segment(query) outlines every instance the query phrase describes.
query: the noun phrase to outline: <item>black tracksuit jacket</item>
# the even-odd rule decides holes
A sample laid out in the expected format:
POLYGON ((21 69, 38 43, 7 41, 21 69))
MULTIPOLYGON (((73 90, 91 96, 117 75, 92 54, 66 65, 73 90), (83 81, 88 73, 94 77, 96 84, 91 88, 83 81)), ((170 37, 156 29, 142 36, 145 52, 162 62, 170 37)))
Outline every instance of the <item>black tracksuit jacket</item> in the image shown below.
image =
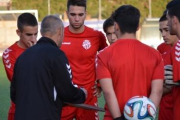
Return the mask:
POLYGON ((10 89, 11 99, 16 105, 15 120, 60 120, 60 116, 63 106, 63 102, 78 103, 83 103, 85 100, 85 96, 84 92, 80 89, 76 88, 72 83, 71 79, 72 79, 71 69, 68 62, 67 58, 64 53, 64 52, 60 50, 53 40, 42 36, 36 45, 26 50, 17 60, 15 65, 13 78, 10 89))

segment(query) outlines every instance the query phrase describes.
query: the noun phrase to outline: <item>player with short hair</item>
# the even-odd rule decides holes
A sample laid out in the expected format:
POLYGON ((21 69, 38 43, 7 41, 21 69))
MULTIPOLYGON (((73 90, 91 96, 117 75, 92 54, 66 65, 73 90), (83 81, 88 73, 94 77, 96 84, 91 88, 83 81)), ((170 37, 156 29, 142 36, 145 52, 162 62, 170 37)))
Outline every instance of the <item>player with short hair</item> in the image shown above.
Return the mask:
MULTIPOLYGON (((67 56, 70 63, 72 69, 73 79, 73 83, 78 85, 78 87, 84 87, 88 92, 88 98, 87 98, 85 103, 90 105, 97 106, 98 106, 97 97, 95 96, 99 95, 100 90, 97 86, 93 86, 95 85, 96 76, 95 71, 95 60, 97 52, 101 50, 107 46, 106 40, 102 32, 100 32, 84 25, 84 23, 86 16, 86 0, 68 0, 67 3, 67 15, 69 20, 69 24, 70 25, 65 28, 65 33, 64 40, 62 44, 61 50, 63 50, 67 56)), ((96 111, 85 110, 81 108, 78 108, 67 106, 63 108, 61 120, 71 120, 76 117, 76 120, 97 120, 99 119, 98 112, 96 111)))
MULTIPOLYGON (((175 45, 178 39, 176 35, 170 35, 168 28, 168 22, 166 16, 166 14, 163 14, 159 21, 159 29, 163 38, 164 42, 164 45, 163 43, 157 48, 161 50, 161 52, 163 59, 165 67, 168 67, 165 65, 172 65, 171 59, 171 55, 170 55, 172 47, 175 45), (165 50, 162 50, 163 49, 165 50)), ((163 96, 160 103, 160 108, 158 118, 159 116, 158 120, 172 120, 173 116, 173 104, 172 89, 172 85, 168 85, 165 79, 165 83, 163 87, 163 96)))
POLYGON ((103 24, 103 29, 106 35, 106 37, 108 40, 109 44, 111 44, 115 42, 116 42, 117 38, 116 34, 115 36, 114 22, 112 18, 109 18, 105 20, 103 24))
MULTIPOLYGON (((170 2, 166 5, 167 12, 166 16, 168 20, 169 31, 171 35, 175 35, 180 39, 180 7, 180 1, 178 0, 174 0, 170 2)), ((173 68, 173 71, 172 78, 168 78, 171 80, 173 79, 173 82, 180 82, 180 40, 178 40, 176 44, 174 46, 171 51, 171 56, 173 68)), ((173 88, 173 106, 173 120, 179 120, 180 118, 180 113, 179 115, 180 107, 180 86, 177 86, 173 88)))
POLYGON ((110 46, 105 49, 98 54, 96 73, 97 73, 97 80, 99 80, 101 87, 103 91, 106 102, 108 108, 105 113, 104 120, 124 120, 123 116, 124 106, 125 104, 131 97, 139 95, 140 96, 146 96, 150 98, 157 108, 158 107, 162 94, 163 86, 164 70, 162 58, 159 52, 148 46, 142 43, 136 39, 136 31, 138 30, 140 14, 139 10, 131 5, 123 5, 114 11, 114 15, 113 13, 113 18, 115 22, 115 32, 118 38, 118 40, 110 46))
MULTIPOLYGON (((35 16, 30 13, 23 13, 18 17, 17 24, 17 28, 16 32, 19 37, 19 40, 17 41, 3 52, 3 56, 2 57, 5 70, 8 78, 11 83, 12 80, 14 65, 18 57, 28 48, 36 44, 38 31, 38 23, 35 17, 35 16)), ((15 106, 15 105, 12 101, 11 104, 8 114, 8 120, 14 120, 15 106)))

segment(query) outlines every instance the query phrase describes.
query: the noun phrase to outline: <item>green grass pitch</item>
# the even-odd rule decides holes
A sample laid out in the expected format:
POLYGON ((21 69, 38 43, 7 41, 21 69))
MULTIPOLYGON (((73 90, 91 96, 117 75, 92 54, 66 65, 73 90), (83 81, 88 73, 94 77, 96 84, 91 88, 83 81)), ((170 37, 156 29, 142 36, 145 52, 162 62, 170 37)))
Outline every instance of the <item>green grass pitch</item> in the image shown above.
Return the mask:
POLYGON ((7 78, 4 68, 1 57, 0 60, 0 120, 7 120, 8 111, 10 106, 10 83, 8 79, 7 78))

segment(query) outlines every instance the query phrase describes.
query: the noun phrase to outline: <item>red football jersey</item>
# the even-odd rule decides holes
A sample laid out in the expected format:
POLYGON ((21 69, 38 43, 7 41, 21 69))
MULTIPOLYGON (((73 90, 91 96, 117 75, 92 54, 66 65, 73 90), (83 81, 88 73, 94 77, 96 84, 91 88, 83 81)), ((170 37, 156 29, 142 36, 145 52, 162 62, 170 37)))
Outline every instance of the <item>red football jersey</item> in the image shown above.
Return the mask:
MULTIPOLYGON (((173 80, 176 82, 180 81, 180 41, 179 39, 175 45, 174 45, 172 50, 171 52, 171 56, 173 64, 173 80)), ((180 94, 179 96, 180 91, 180 87, 178 86, 176 87, 174 87, 173 90, 173 101, 174 99, 173 103, 174 101, 173 112, 173 120, 179 120, 180 118, 180 113, 179 115, 180 107, 180 94)))
POLYGON ((163 54, 170 50, 171 49, 171 45, 169 45, 163 42, 163 43, 160 44, 157 48, 158 51, 162 54, 163 54))
POLYGON ((173 47, 171 53, 171 57, 173 65, 173 79, 175 82, 180 81, 180 68, 179 70, 180 66, 180 40, 178 40, 178 41, 173 47))
POLYGON ((11 82, 13 75, 13 71, 15 63, 17 59, 22 53, 23 51, 24 53, 25 49, 21 48, 17 45, 17 42, 16 42, 8 48, 3 52, 3 56, 2 56, 4 67, 8 78, 11 82))
POLYGON ((77 34, 70 32, 68 27, 65 28, 65 30, 64 34, 65 34, 63 42, 61 48, 65 53, 67 56, 72 69, 73 77, 73 82, 78 85, 83 86, 83 85, 92 84, 94 81, 95 83, 95 59, 97 52, 107 46, 106 40, 103 34, 103 33, 93 29, 86 26, 84 32, 77 34))
POLYGON ((108 47, 101 52, 99 53, 97 63, 97 70, 96 68, 97 76, 97 80, 105 78, 111 78, 113 83, 113 85, 118 101, 121 112, 123 112, 125 103, 132 97, 137 95, 144 96, 149 96, 151 91, 151 84, 152 80, 157 79, 164 79, 164 70, 162 58, 159 52, 158 52, 154 49, 134 39, 122 39, 118 40, 112 45, 108 47))
POLYGON ((158 118, 159 116, 158 120, 172 120, 173 116, 173 94, 171 93, 168 94, 162 97, 160 104, 159 114, 158 118))
MULTIPOLYGON (((20 48, 17 44, 17 42, 16 42, 8 48, 3 52, 3 56, 2 57, 4 66, 7 76, 10 82, 11 80, 12 82, 13 72, 14 66, 17 59, 25 50, 26 49, 20 48)), ((11 106, 9 110, 9 113, 13 113, 14 115, 15 111, 15 104, 12 102, 11 101, 11 106)), ((12 119, 14 119, 13 117, 12 119)))
POLYGON ((171 52, 172 48, 171 45, 167 45, 166 43, 164 43, 160 44, 157 48, 157 50, 162 54, 163 62, 164 60, 164 65, 172 65, 171 52))
POLYGON ((180 120, 180 112, 179 114, 180 108, 180 86, 177 86, 173 87, 173 94, 172 92, 173 96, 173 119, 171 120, 180 120))
MULTIPOLYGON (((160 107, 158 119, 161 120, 172 120, 173 116, 173 98, 172 93, 170 93, 168 94, 163 96, 160 103, 160 107)), ((166 44, 167 43, 163 43, 159 45, 158 48, 158 49, 162 55, 163 61, 164 61, 164 65, 172 65, 171 56, 171 51, 172 47, 171 46, 166 44)))

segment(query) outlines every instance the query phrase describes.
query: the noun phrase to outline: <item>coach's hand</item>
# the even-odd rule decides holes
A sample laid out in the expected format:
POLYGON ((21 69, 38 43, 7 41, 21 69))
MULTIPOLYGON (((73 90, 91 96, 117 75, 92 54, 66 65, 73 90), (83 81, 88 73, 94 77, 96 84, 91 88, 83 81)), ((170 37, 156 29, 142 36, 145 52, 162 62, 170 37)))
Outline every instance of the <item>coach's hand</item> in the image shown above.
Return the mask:
POLYGON ((27 43, 28 47, 31 47, 35 45, 36 43, 36 41, 28 41, 27 43))
POLYGON ((93 96, 95 96, 99 98, 100 96, 101 98, 101 91, 102 91, 101 87, 98 87, 96 83, 92 88, 94 91, 93 92, 93 96))
POLYGON ((164 79, 167 80, 173 80, 173 69, 172 65, 167 65, 165 66, 164 67, 164 79))

